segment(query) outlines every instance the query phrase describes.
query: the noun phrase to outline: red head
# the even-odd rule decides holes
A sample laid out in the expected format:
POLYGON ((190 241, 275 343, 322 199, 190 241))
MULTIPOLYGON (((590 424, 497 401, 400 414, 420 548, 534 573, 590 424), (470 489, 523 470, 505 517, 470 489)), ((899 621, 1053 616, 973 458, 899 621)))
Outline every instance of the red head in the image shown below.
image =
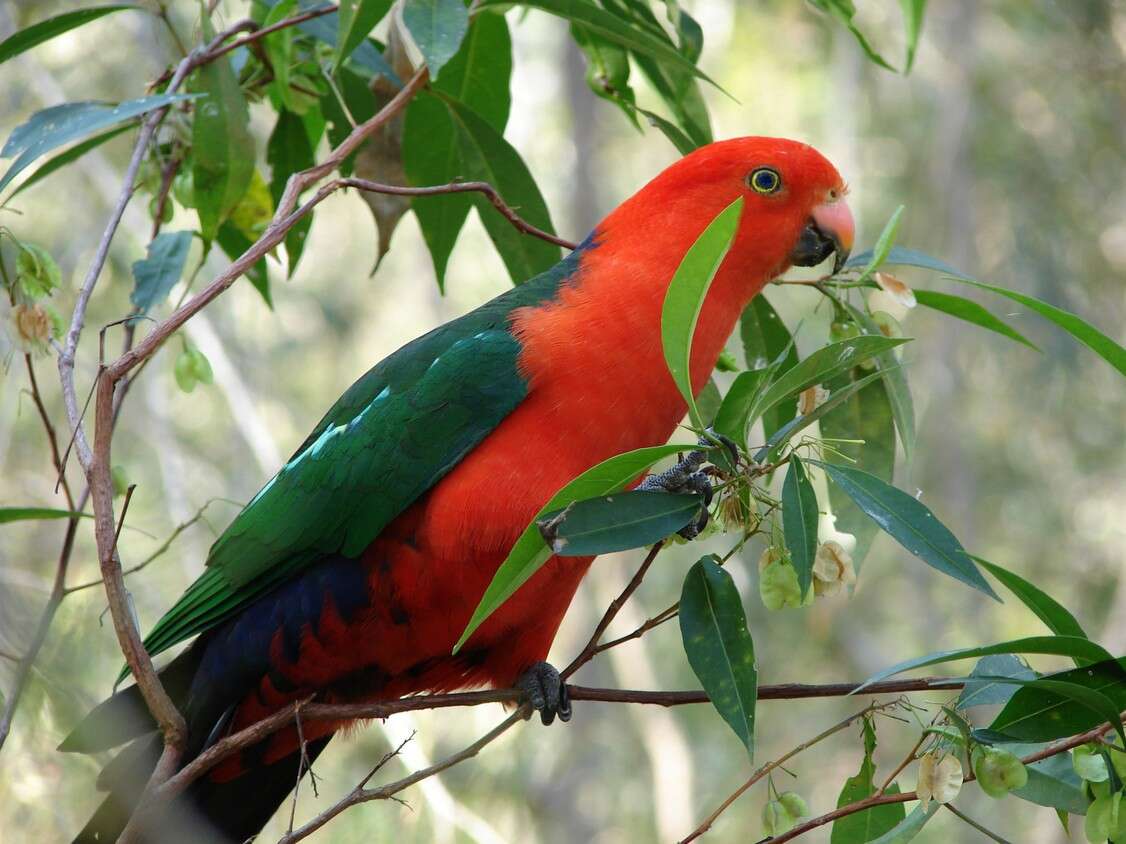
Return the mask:
POLYGON ((651 250, 655 244, 667 244, 670 252, 682 255, 711 219, 739 196, 745 200, 740 230, 726 264, 733 270, 751 271, 759 285, 792 265, 811 266, 819 263, 835 252, 838 268, 852 247, 854 228, 852 217, 844 198, 847 189, 837 170, 826 158, 807 144, 780 138, 746 137, 713 143, 698 149, 666 169, 612 214, 599 228, 599 233, 622 235, 625 227, 640 227, 651 250))

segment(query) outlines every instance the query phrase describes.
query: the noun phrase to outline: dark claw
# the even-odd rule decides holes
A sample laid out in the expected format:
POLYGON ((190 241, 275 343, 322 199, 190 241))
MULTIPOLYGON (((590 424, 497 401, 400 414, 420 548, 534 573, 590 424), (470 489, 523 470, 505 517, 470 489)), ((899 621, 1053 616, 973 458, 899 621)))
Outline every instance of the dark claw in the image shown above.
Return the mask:
POLYGON ((517 680, 516 687, 524 693, 528 702, 539 712, 543 725, 550 725, 558 714, 560 721, 567 722, 572 718, 572 710, 569 692, 558 671, 549 663, 541 661, 530 666, 517 680))
POLYGON ((700 468, 705 461, 708 452, 701 450, 689 452, 682 460, 666 471, 646 477, 637 489, 645 491, 661 491, 671 493, 699 493, 703 499, 700 515, 695 520, 678 531, 678 535, 687 540, 695 539, 707 525, 710 517, 708 509, 713 497, 713 488, 708 474, 700 468))

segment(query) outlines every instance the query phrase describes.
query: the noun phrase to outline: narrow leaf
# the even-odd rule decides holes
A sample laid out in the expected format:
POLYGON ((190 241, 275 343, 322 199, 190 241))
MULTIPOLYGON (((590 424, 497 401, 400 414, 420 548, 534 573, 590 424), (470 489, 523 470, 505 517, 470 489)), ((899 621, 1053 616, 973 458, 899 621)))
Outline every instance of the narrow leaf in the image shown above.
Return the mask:
POLYGON ((391 7, 392 0, 343 0, 339 4, 335 58, 334 64, 337 69, 366 38, 371 31, 383 18, 391 7))
POLYGON ((886 61, 870 44, 866 38, 853 21, 855 8, 851 0, 809 0, 813 5, 834 17, 849 30, 870 61, 894 73, 895 68, 886 61))
POLYGON ((1067 636, 1088 637, 1079 623, 1070 612, 1053 598, 1023 578, 1000 566, 975 556, 974 560, 996 578, 1030 609, 1054 634, 1067 636))
POLYGON ((521 534, 487 587, 470 620, 454 648, 455 654, 475 630, 549 559, 552 553, 544 541, 536 521, 547 513, 557 511, 576 501, 613 494, 622 491, 659 460, 685 450, 687 446, 674 444, 639 449, 617 455, 602 462, 581 474, 561 488, 541 509, 533 521, 521 534))
POLYGON ((127 123, 84 141, 71 147, 64 152, 48 160, 26 179, 11 193, 9 200, 56 171, 80 158, 86 153, 120 134, 133 128, 133 123, 127 123))
POLYGON ((78 517, 91 518, 91 514, 52 508, 30 507, 0 507, 0 524, 18 521, 29 520, 68 519, 78 517))
MULTIPOLYGON (((906 818, 906 812, 902 803, 877 806, 839 818, 833 823, 830 844, 865 844, 893 829, 906 818)), ((875 729, 871 719, 864 719, 864 755, 859 772, 846 780, 838 798, 837 808, 843 807, 872 796, 875 792, 875 764, 873 758, 876 742, 875 729)), ((886 793, 894 794, 899 792, 898 784, 892 783, 886 793)))
POLYGON ((895 240, 905 207, 901 204, 893 213, 885 225, 872 251, 869 259, 856 281, 861 282, 865 280, 888 259, 895 240))
POLYGON ((468 11, 463 0, 405 0, 402 11, 402 19, 423 56, 433 79, 438 79, 440 70, 456 53, 468 29, 468 11))
MULTIPOLYGON (((283 108, 278 114, 277 121, 267 143, 267 162, 271 167, 270 192, 275 208, 281 199, 290 176, 315 164, 314 151, 309 139, 304 122, 298 115, 283 108)), ((304 244, 312 223, 312 214, 307 214, 287 233, 285 241, 287 260, 287 273, 291 278, 304 248, 304 244)))
POLYGON ((931 801, 926 808, 920 802, 906 817, 891 830, 875 839, 871 840, 868 844, 907 844, 915 838, 925 824, 941 809, 943 804, 936 801, 931 801))
POLYGON ((830 344, 818 350, 778 377, 765 392, 756 407, 759 412, 768 410, 786 399, 794 398, 808 387, 823 383, 873 357, 910 341, 910 338, 889 338, 882 335, 862 335, 830 344))
MULTIPOLYGON (((961 279, 970 278, 943 261, 918 250, 899 246, 893 246, 882 261, 883 264, 912 266, 930 270, 961 279)), ((874 255, 874 250, 867 250, 851 257, 844 265, 846 269, 855 269, 867 266, 872 262, 874 255)))
POLYGON ((995 599, 1000 600, 957 539, 934 515, 928 508, 916 499, 873 475, 857 469, 812 460, 808 462, 819 466, 854 502, 886 532, 913 554, 936 569, 978 590, 995 599))
MULTIPOLYGON (((1076 702, 1073 696, 1060 694, 1058 688, 1023 684, 1009 699, 989 728, 1015 738, 1033 741, 1048 741, 1086 731, 1106 719, 1087 706, 1076 702)), ((1121 711, 1126 709, 1126 660, 1100 659, 1086 653, 1066 655, 1089 659, 1093 664, 1047 675, 1043 679, 1051 683, 1088 689, 1098 693, 1111 701, 1111 708, 1121 711)))
POLYGON ((1126 349, 1096 328, 1076 315, 1039 300, 1033 297, 997 286, 959 277, 958 280, 992 292, 1022 304, 1054 323, 1077 339, 1109 363, 1126 377, 1126 349))
POLYGON ((556 556, 592 556, 623 551, 650 545, 683 528, 699 515, 702 505, 702 496, 692 494, 672 494, 654 491, 630 491, 614 495, 577 501, 565 508, 549 513, 536 521, 541 534, 556 556))
POLYGON ((811 585, 812 571, 817 550, 818 508, 816 494, 800 460, 796 454, 791 454, 788 471, 783 485, 782 498, 784 534, 786 546, 790 553, 793 566, 797 574, 802 596, 806 595, 811 585))
MULTIPOLYGON (((779 377, 795 366, 799 360, 797 349, 792 335, 764 295, 760 293, 744 310, 740 319, 740 334, 748 367, 753 370, 766 367, 777 361, 774 377, 779 377)), ((784 403, 765 411, 762 415, 764 434, 768 438, 796 416, 796 404, 784 403)))
POLYGON ((600 37, 639 53, 676 66, 707 81, 713 82, 665 39, 660 38, 585 0, 484 0, 477 5, 479 9, 506 8, 516 5, 539 9, 582 26, 600 37))
POLYGON ((696 325, 708 290, 735 237, 743 206, 743 198, 739 197, 716 216, 699 236, 682 259, 669 285, 662 308, 661 327, 662 344, 665 360, 674 381, 687 403, 691 419, 696 426, 702 427, 702 421, 695 403, 690 371, 691 351, 696 325))
POLYGON ((134 285, 130 300, 141 314, 147 313, 153 306, 162 302, 182 276, 192 239, 192 232, 188 231, 161 232, 148 246, 146 258, 134 262, 132 266, 134 285))
POLYGON ((743 606, 738 592, 730 575, 710 557, 704 557, 691 567, 685 579, 681 595, 679 619, 684 649, 690 664, 715 708, 744 744, 749 755, 753 756, 757 674, 753 642, 747 627, 743 606))
MULTIPOLYGON (((915 440, 915 419, 914 404, 904 370, 894 353, 889 350, 876 355, 877 367, 881 374, 906 461, 910 463, 913 457, 915 440)), ((848 310, 866 335, 882 336, 879 327, 867 313, 850 305, 848 310)))
POLYGON ((984 657, 975 665, 955 703, 957 710, 975 706, 1004 704, 1011 698, 1018 687, 991 678, 1006 677, 1028 680, 1034 679, 1039 675, 1022 660, 1013 654, 998 654, 984 657))
POLYGON ((745 447, 749 414, 761 392, 769 375, 769 370, 765 368, 739 372, 724 396, 712 426, 717 432, 726 436, 745 447))
MULTIPOLYGON (((255 163, 254 141, 250 132, 247 102, 227 55, 199 68, 192 89, 207 96, 196 104, 192 125, 193 190, 203 238, 213 240, 220 225, 231 213, 250 185, 255 163)), ((204 15, 204 38, 213 38, 208 16, 204 15)))
POLYGON ((1038 654, 1088 658, 1095 662, 1114 663, 1108 652, 1099 645, 1085 638, 1068 636, 1041 636, 1017 639, 990 645, 936 652, 899 663, 872 676, 854 690, 852 694, 858 693, 871 684, 908 670, 964 659, 1000 654, 1038 654))
POLYGON ((904 73, 908 73, 913 65, 920 35, 926 6, 926 0, 899 0, 903 12, 905 33, 907 44, 907 52, 904 73))
POLYGON ((118 104, 95 102, 76 102, 54 106, 37 112, 12 132, 0 153, 1 158, 17 157, 0 180, 0 190, 4 189, 17 175, 39 157, 61 146, 88 137, 108 128, 130 120, 149 111, 189 98, 189 94, 160 94, 122 102, 118 104))
POLYGON ((914 290, 917 303, 994 332, 1039 351, 1038 347, 1021 334, 977 303, 959 296, 928 290, 914 290))
POLYGON ((114 4, 77 10, 55 16, 17 31, 0 43, 0 64, 21 53, 66 32, 84 25, 89 22, 114 12, 129 9, 144 10, 139 6, 132 4, 114 4))

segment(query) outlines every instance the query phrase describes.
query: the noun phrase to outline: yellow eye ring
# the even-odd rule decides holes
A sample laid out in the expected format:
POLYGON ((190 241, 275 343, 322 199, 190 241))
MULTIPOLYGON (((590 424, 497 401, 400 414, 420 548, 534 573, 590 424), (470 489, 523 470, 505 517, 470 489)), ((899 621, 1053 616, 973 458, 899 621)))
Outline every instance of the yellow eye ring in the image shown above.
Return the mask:
POLYGON ((746 183, 751 189, 760 194, 767 195, 778 192, 781 188, 782 182, 779 173, 771 167, 759 167, 752 171, 746 178, 746 183))

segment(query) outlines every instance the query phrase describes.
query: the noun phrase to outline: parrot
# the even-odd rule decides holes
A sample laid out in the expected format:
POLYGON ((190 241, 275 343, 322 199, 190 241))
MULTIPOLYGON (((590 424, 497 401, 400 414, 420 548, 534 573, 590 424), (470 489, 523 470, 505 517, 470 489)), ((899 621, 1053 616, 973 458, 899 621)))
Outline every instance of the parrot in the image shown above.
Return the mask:
MULTIPOLYGON (((181 767, 222 738, 303 699, 329 703, 380 701, 477 687, 520 688, 546 724, 572 715, 565 684, 546 660, 553 638, 593 558, 554 556, 453 652, 481 596, 517 538, 556 491, 584 471, 619 452, 667 443, 688 409, 663 358, 660 327, 665 294, 683 256, 715 217, 740 197, 744 200, 736 233, 701 306, 688 363, 693 390, 704 387, 743 310, 765 285, 792 266, 816 266, 833 255, 836 272, 853 246, 854 224, 843 179, 827 158, 802 141, 754 136, 712 142, 675 161, 605 217, 586 239, 556 265, 400 348, 357 379, 211 546, 203 573, 149 632, 144 643, 151 655, 190 642, 160 673, 165 688, 185 718, 188 736, 181 767)), ((221 762, 158 812, 159 826, 145 840, 244 841, 258 834, 332 736, 350 724, 318 721, 281 730, 221 762)), ((75 841, 115 841, 130 817, 161 751, 161 737, 135 686, 128 686, 95 708, 60 745, 62 752, 101 753, 124 745, 97 779, 107 796, 75 841)))

